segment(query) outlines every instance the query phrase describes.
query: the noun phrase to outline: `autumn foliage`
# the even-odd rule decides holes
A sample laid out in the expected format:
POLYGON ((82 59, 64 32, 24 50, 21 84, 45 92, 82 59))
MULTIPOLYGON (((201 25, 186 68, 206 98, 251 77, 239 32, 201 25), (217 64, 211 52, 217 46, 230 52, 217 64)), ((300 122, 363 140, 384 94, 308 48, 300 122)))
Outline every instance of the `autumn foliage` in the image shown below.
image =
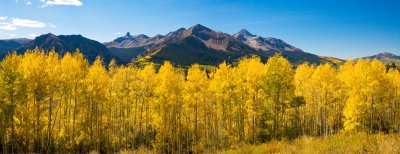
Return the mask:
POLYGON ((68 53, 61 57, 54 51, 46 52, 35 49, 22 55, 10 54, 0 64, 0 112, 1 152, 6 153, 50 152, 73 153, 82 153, 94 150, 109 153, 128 149, 147 148, 163 153, 191 153, 228 149, 237 145, 262 143, 270 140, 293 139, 302 136, 328 136, 342 132, 365 132, 369 133, 382 132, 387 133, 400 132, 400 72, 393 69, 387 71, 385 65, 377 60, 367 60, 349 61, 339 67, 335 67, 328 63, 319 65, 302 64, 295 67, 284 58, 278 55, 271 57, 266 64, 256 57, 244 58, 235 66, 223 63, 213 69, 205 70, 199 65, 193 65, 187 70, 175 67, 167 61, 159 67, 152 64, 141 66, 117 66, 113 60, 108 66, 104 66, 100 57, 91 65, 79 51, 68 53))

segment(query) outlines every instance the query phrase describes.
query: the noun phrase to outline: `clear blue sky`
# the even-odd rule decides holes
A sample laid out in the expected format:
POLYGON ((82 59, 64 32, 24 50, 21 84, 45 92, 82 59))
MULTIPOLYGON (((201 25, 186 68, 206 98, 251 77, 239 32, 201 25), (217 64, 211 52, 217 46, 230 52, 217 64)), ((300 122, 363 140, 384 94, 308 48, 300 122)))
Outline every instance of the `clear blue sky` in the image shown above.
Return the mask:
POLYGON ((381 52, 391 52, 400 55, 400 0, 331 0, 293 0, 289 1, 279 0, 0 0, 0 39, 23 37, 31 37, 50 32, 56 34, 81 34, 86 37, 103 42, 110 41, 120 35, 124 35, 128 30, 132 34, 142 33, 151 36, 158 34, 164 34, 182 27, 189 27, 198 23, 202 24, 212 29, 232 34, 244 28, 255 34, 267 37, 274 37, 282 39, 287 42, 310 53, 347 59, 371 55, 381 52))

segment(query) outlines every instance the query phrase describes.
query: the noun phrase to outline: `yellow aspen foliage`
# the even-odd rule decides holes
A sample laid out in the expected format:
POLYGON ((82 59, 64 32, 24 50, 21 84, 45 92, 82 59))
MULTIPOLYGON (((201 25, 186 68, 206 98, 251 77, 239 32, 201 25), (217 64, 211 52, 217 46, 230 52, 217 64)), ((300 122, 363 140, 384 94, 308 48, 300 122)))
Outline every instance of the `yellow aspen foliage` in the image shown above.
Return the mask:
POLYGON ((245 58, 240 61, 238 65, 235 69, 236 84, 241 85, 236 87, 239 98, 242 102, 238 105, 239 109, 239 114, 243 114, 242 117, 248 117, 241 119, 241 123, 238 125, 242 132, 240 138, 245 139, 251 142, 255 143, 256 141, 258 129, 257 128, 257 124, 261 113, 261 109, 263 104, 264 92, 264 84, 263 80, 267 72, 267 68, 261 61, 258 57, 253 57, 249 58, 245 58))
POLYGON ((17 137, 16 132, 19 132, 21 127, 20 123, 24 120, 21 116, 21 112, 24 113, 21 109, 25 105, 23 104, 26 100, 27 94, 26 88, 27 88, 26 82, 22 73, 18 69, 22 59, 22 57, 17 55, 15 52, 6 57, 0 64, 1 69, 0 74, 0 114, 1 138, 4 140, 9 140, 11 143, 11 152, 14 152, 15 144, 15 140, 17 137), (8 137, 7 134, 11 134, 8 137))
POLYGON ((214 104, 210 102, 208 90, 209 82, 207 75, 200 67, 198 64, 193 64, 188 70, 184 90, 184 95, 186 112, 184 113, 187 117, 185 121, 191 125, 186 127, 189 127, 193 133, 193 142, 192 151, 196 153, 202 151, 204 147, 211 138, 205 134, 207 134, 207 125, 212 124, 207 120, 209 120, 216 115, 211 114, 208 109, 213 108, 214 104), (207 137, 200 138, 205 135, 207 137))
POLYGON ((390 130, 392 132, 399 132, 400 130, 400 73, 399 71, 394 69, 390 69, 387 75, 389 82, 389 87, 385 87, 388 89, 388 100, 387 107, 384 114, 388 116, 384 118, 389 120, 390 130))
POLYGON ((83 54, 78 50, 60 55, 55 51, 46 51, 35 49, 26 51, 23 55, 12 53, 0 62, 0 148, 2 153, 87 153, 91 151, 97 151, 101 153, 116 153, 127 150, 148 149, 160 153, 200 153, 214 152, 247 144, 257 144, 273 140, 295 139, 301 136, 327 136, 346 131, 362 131, 370 133, 400 133, 400 73, 395 65, 387 66, 377 60, 364 60, 348 61, 337 67, 328 63, 316 65, 302 64, 294 66, 286 59, 280 55, 271 56, 265 64, 257 57, 243 58, 232 64, 222 63, 216 67, 206 66, 195 64, 188 68, 179 68, 166 61, 160 66, 156 64, 148 63, 141 65, 118 65, 115 60, 105 65, 99 56, 92 64, 88 62, 83 54))
POLYGON ((340 69, 340 77, 341 81, 345 84, 348 89, 348 99, 345 106, 343 113, 345 117, 344 122, 344 130, 356 130, 363 129, 367 130, 372 131, 376 128, 383 129, 382 127, 387 127, 381 125, 381 116, 376 110, 383 107, 385 103, 383 100, 387 97, 385 88, 384 88, 387 83, 387 78, 385 77, 386 71, 385 66, 380 62, 376 59, 372 61, 366 60, 361 59, 356 62, 346 62, 344 66, 340 69))
POLYGON ((294 90, 293 80, 294 76, 294 72, 292 66, 288 60, 279 55, 274 55, 276 56, 271 57, 266 64, 266 69, 267 71, 264 80, 265 84, 266 98, 266 104, 264 104, 273 110, 271 110, 272 122, 272 134, 271 134, 273 138, 279 138, 283 133, 283 128, 285 128, 287 123, 285 121, 285 111, 293 96, 294 90))
POLYGON ((158 97, 156 111, 157 116, 157 120, 155 124, 157 134, 156 135, 156 140, 153 146, 158 149, 164 153, 171 152, 178 152, 183 148, 179 148, 182 142, 179 134, 183 132, 182 125, 182 118, 181 114, 183 110, 182 89, 182 84, 184 80, 184 77, 182 72, 172 66, 171 62, 164 62, 159 71, 157 75, 157 79, 159 83, 155 90, 155 95, 158 97))
POLYGON ((109 80, 109 75, 100 58, 98 57, 95 61, 92 66, 89 67, 87 75, 84 80, 85 91, 84 98, 85 102, 84 106, 85 110, 88 110, 83 118, 86 119, 82 122, 83 126, 88 127, 79 133, 85 134, 85 140, 83 144, 93 148, 93 149, 100 150, 100 144, 101 138, 104 138, 106 134, 101 133, 105 131, 104 129, 106 121, 105 120, 107 110, 109 106, 108 99, 110 95, 108 90, 109 80))
POLYGON ((237 130, 237 125, 234 124, 235 120, 236 111, 235 110, 235 104, 237 97, 235 93, 236 85, 237 85, 234 79, 233 72, 232 68, 228 64, 224 62, 224 63, 220 64, 212 74, 212 77, 209 90, 215 100, 217 106, 214 110, 217 114, 219 121, 220 125, 219 132, 220 144, 225 147, 229 145, 237 143, 239 140, 237 130))

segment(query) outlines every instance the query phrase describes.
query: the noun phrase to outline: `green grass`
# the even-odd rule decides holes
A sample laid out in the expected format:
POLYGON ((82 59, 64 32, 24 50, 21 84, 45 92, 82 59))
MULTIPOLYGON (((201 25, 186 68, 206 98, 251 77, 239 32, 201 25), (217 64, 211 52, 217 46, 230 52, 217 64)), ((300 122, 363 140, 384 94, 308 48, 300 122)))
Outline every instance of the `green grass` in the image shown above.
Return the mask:
POLYGON ((392 134, 388 135, 380 134, 370 135, 363 133, 359 133, 357 134, 340 134, 329 137, 302 137, 298 139, 291 141, 273 141, 266 143, 258 145, 246 145, 241 147, 237 147, 226 151, 217 152, 223 154, 229 154, 256 153, 254 154, 263 153, 329 153, 400 153, 400 134, 392 134))

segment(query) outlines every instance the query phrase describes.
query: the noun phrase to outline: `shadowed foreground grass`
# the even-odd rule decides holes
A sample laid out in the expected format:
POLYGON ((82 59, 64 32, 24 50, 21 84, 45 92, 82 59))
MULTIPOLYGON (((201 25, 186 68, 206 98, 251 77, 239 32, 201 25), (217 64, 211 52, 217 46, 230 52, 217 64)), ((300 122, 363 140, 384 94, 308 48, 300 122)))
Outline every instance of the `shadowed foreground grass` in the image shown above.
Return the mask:
POLYGON ((248 145, 231 149, 226 151, 218 152, 221 153, 241 153, 239 154, 246 153, 310 153, 400 153, 400 134, 389 134, 391 135, 379 134, 369 135, 365 133, 361 133, 357 134, 340 134, 329 137, 318 137, 320 138, 312 137, 302 137, 298 139, 291 141, 272 141, 264 144, 256 145, 248 145))
MULTIPOLYGON (((237 146, 225 151, 211 152, 205 152, 208 153, 231 154, 249 154, 253 153, 257 154, 264 153, 314 153, 381 153, 385 153, 389 154, 394 153, 400 153, 400 134, 379 134, 369 135, 365 133, 351 134, 342 133, 344 134, 339 134, 328 137, 309 137, 305 136, 291 141, 271 141, 263 144, 257 145, 251 145, 237 146)), ((125 154, 152 154, 157 152, 150 150, 141 148, 137 150, 125 150, 118 153, 125 154)), ((95 152, 91 152, 92 154, 97 153, 95 152)))

